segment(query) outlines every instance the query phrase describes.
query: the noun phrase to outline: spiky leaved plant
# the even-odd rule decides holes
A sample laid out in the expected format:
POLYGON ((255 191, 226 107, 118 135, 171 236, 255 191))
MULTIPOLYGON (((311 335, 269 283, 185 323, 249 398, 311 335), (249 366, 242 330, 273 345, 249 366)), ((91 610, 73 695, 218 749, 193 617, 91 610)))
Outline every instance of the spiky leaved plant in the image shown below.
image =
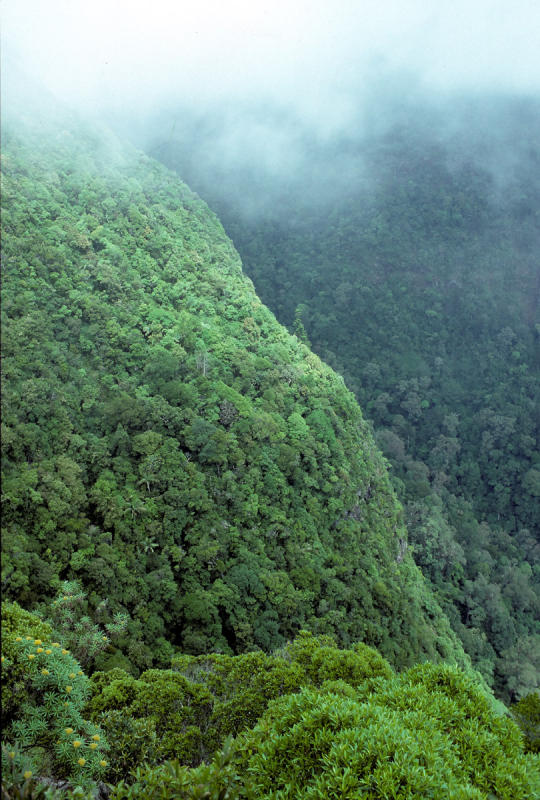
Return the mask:
POLYGON ((5 603, 3 607, 2 667, 4 687, 15 699, 8 707, 8 715, 5 721, 2 763, 4 775, 21 772, 68 780, 74 785, 89 786, 104 774, 107 764, 108 745, 100 727, 82 718, 82 710, 89 694, 89 680, 69 650, 58 641, 53 640, 50 629, 34 616, 14 604, 5 603), (36 628, 42 631, 41 635, 36 636, 36 628))

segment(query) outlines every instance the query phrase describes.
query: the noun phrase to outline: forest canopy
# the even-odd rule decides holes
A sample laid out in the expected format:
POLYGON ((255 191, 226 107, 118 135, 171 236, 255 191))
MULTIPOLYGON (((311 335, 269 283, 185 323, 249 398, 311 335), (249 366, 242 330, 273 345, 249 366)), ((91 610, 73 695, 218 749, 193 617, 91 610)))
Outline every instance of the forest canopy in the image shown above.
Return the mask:
POLYGON ((195 654, 216 650, 227 653, 278 647, 302 628, 336 635, 344 644, 360 639, 379 648, 395 665, 408 665, 424 657, 452 657, 465 664, 462 648, 408 552, 403 516, 371 433, 343 380, 278 323, 258 298, 218 220, 192 192, 165 168, 96 131, 82 129, 24 130, 7 127, 3 139, 4 393, 3 412, 3 577, 6 596, 32 609, 49 600, 62 579, 77 578, 88 593, 88 612, 109 621, 116 612, 130 615, 126 632, 110 662, 139 669, 167 665, 176 648, 195 654))
MULTIPOLYGON (((374 432, 343 378, 308 347, 319 336, 310 303, 295 299, 290 333, 260 300, 216 214, 170 170, 101 128, 61 111, 56 120, 37 103, 32 114, 9 115, 2 133, 3 400, 2 405, 2 552, 3 792, 7 799, 111 796, 111 800, 223 798, 432 797, 532 800, 538 791, 538 695, 531 692, 536 682, 534 566, 531 538, 504 519, 498 527, 472 498, 452 491, 454 459, 461 450, 460 415, 445 407, 432 418, 434 436, 441 412, 445 434, 437 434, 433 448, 412 453, 413 425, 439 405, 451 382, 441 365, 441 384, 402 379, 398 395, 376 396, 388 424, 374 432), (489 690, 493 684, 504 700, 521 698, 513 717, 489 690), (403 465, 390 475, 379 446, 403 465)), ((485 445, 500 450, 514 428, 494 399, 479 416, 494 436, 485 445)), ((373 360, 362 371, 366 386, 380 392, 384 369, 373 360)), ((536 496, 536 468, 531 466, 523 480, 524 492, 536 496)), ((533 375, 519 396, 528 413, 533 375)), ((534 439, 523 442, 534 465, 534 439)), ((507 332, 498 345, 518 346, 507 332)))

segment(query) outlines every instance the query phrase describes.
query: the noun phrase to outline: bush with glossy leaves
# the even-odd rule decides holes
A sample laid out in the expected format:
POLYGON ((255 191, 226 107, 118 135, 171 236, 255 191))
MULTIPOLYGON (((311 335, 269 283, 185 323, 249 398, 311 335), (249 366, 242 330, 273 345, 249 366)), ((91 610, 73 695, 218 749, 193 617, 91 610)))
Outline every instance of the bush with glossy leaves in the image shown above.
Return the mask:
POLYGON ((378 685, 364 686, 352 693, 345 683, 327 684, 325 690, 306 688, 299 693, 273 702, 256 727, 242 737, 242 768, 253 786, 245 796, 270 800, 325 800, 332 797, 354 800, 362 796, 376 798, 397 797, 407 800, 444 797, 450 800, 483 800, 490 795, 503 800, 532 800, 540 788, 537 759, 524 755, 520 733, 512 722, 495 714, 482 693, 457 668, 423 665, 399 676, 379 680, 378 685))

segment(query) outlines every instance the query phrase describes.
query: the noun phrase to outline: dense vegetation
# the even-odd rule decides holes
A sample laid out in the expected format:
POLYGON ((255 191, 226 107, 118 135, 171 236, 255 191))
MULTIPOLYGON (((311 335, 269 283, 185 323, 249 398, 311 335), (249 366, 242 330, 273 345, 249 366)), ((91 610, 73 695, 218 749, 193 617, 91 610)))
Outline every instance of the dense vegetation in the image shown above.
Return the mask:
POLYGON ((59 126, 33 108, 33 119, 7 119, 2 138, 3 399, 2 410, 2 612, 3 800, 109 796, 118 800, 232 798, 426 797, 533 800, 538 789, 534 694, 523 698, 514 724, 472 668, 459 640, 411 556, 402 511, 370 429, 344 380, 308 349, 300 312, 295 336, 288 333, 258 299, 221 224, 202 201, 166 169, 102 131, 64 115, 59 126))
POLYGON ((503 697, 515 699, 538 685, 540 672, 539 605, 540 435, 538 409, 540 386, 539 270, 540 152, 535 134, 540 124, 540 110, 533 101, 463 100, 439 107, 403 104, 389 109, 372 97, 371 120, 331 140, 320 140, 312 132, 294 133, 294 119, 246 108, 223 121, 185 116, 154 138, 152 153, 180 171, 221 216, 263 301, 322 357, 342 373, 376 430, 376 440, 392 465, 393 484, 403 504, 415 559, 431 583, 475 665, 503 697), (237 161, 227 142, 245 137, 245 152, 264 147, 264 140, 250 148, 250 132, 257 129, 254 120, 267 125, 268 140, 279 130, 290 147, 280 156, 287 169, 263 161, 237 161))
POLYGON ((538 757, 526 753, 521 733, 515 723, 496 712, 481 687, 454 666, 423 664, 396 675, 386 660, 362 643, 340 650, 332 638, 302 632, 283 649, 270 654, 178 656, 167 670, 150 669, 136 678, 119 668, 93 674, 90 683, 71 653, 54 640, 51 627, 13 603, 3 605, 6 737, 2 752, 3 798, 91 797, 94 789, 107 787, 116 800, 232 798, 322 798, 446 797, 456 800, 484 800, 495 795, 502 800, 532 800, 539 787, 538 757), (36 776, 46 773, 54 780, 49 790, 36 776))
POLYGON ((402 515, 371 434, 343 380, 283 328, 257 298, 222 227, 204 204, 164 168, 135 152, 120 152, 117 142, 84 130, 18 134, 7 128, 3 142, 4 395, 3 402, 3 577, 5 594, 29 609, 50 598, 61 579, 76 577, 88 592, 90 615, 106 621, 119 612, 130 616, 117 656, 106 663, 140 669, 168 665, 176 647, 191 653, 276 648, 302 627, 335 635, 344 643, 360 639, 377 647, 396 665, 408 665, 426 656, 462 659, 462 650, 408 553, 402 515))

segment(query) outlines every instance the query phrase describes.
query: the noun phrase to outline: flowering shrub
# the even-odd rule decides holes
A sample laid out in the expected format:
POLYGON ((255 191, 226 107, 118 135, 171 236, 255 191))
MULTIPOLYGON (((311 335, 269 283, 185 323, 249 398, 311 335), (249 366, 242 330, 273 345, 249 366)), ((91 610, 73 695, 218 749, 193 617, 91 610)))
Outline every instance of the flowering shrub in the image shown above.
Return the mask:
POLYGON ((52 638, 50 628, 14 604, 4 604, 3 617, 9 622, 3 628, 2 649, 6 651, 2 665, 4 688, 16 696, 16 702, 11 706, 4 730, 5 741, 2 751, 2 766, 14 773, 29 773, 67 779, 76 784, 88 785, 103 775, 108 764, 107 754, 108 746, 100 727, 83 719, 81 712, 89 694, 89 680, 67 647, 52 638), (37 627, 43 635, 34 635, 37 627), (28 617, 33 617, 32 623, 28 626, 28 617))
POLYGON ((2 713, 3 727, 5 728, 17 713, 21 704, 25 699, 25 675, 26 665, 17 658, 20 649, 15 638, 21 633, 45 640, 52 637, 52 630, 50 626, 33 614, 23 609, 16 603, 2 602, 2 713))

